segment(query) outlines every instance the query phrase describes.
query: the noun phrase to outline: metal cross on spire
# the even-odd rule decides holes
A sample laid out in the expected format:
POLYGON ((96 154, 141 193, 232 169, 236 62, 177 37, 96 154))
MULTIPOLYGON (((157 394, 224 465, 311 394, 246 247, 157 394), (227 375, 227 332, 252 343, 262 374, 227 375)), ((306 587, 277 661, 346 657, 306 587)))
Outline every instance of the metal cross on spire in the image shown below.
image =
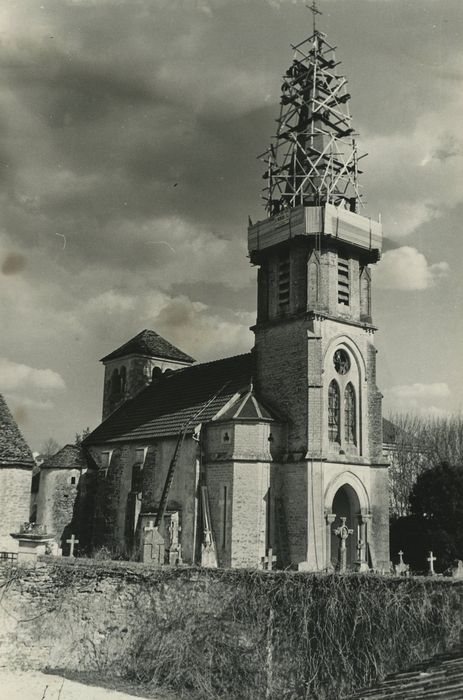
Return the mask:
POLYGON ((313 16, 313 32, 315 35, 316 29, 316 16, 318 15, 322 15, 322 13, 317 7, 316 0, 313 0, 312 4, 311 6, 307 5, 305 6, 312 12, 313 16))

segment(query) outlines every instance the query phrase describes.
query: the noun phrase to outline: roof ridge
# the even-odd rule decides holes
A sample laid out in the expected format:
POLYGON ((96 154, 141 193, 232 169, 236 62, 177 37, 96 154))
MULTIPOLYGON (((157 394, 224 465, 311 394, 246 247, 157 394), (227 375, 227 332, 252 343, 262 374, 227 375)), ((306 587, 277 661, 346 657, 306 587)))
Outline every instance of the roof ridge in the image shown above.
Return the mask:
POLYGON ((162 336, 154 330, 145 328, 108 354, 101 358, 100 362, 104 362, 114 359, 119 359, 134 354, 139 354, 162 359, 168 359, 180 362, 192 363, 196 360, 162 336))

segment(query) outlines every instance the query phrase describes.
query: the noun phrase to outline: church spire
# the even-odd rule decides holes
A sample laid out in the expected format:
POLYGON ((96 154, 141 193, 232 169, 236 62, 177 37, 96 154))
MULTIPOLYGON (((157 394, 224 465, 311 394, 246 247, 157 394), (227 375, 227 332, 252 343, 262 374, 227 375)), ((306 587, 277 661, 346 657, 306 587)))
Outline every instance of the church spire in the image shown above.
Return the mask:
POLYGON ((294 55, 292 64, 284 76, 281 88, 280 111, 276 136, 263 158, 267 166, 264 177, 267 181, 264 193, 268 215, 272 216, 282 210, 303 204, 307 206, 328 203, 344 206, 352 211, 358 211, 361 198, 358 181, 358 153, 349 108, 350 95, 347 90, 347 79, 338 73, 334 47, 329 44, 324 33, 316 29, 316 16, 321 14, 314 1, 308 8, 313 14, 313 32, 311 36, 297 45, 293 45, 294 55))

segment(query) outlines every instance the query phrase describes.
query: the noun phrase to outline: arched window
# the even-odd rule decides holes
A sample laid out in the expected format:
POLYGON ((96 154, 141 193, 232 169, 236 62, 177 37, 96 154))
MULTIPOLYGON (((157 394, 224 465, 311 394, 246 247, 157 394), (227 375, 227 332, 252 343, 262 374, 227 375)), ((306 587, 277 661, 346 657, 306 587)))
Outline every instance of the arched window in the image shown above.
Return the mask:
POLYGON ((117 369, 114 369, 112 373, 111 380, 111 396, 118 395, 120 392, 120 378, 119 373, 117 369))
POLYGON ((340 443, 340 394, 339 387, 336 381, 332 380, 329 386, 328 399, 328 435, 330 442, 336 442, 340 443))
POLYGON ((352 384, 349 382, 345 390, 344 399, 344 410, 345 432, 345 438, 347 443, 356 445, 357 441, 356 436, 356 412, 355 391, 352 384))
POLYGON ((152 370, 152 380, 153 382, 161 378, 162 374, 163 374, 162 370, 159 366, 155 366, 152 370))
POLYGON ((125 366, 122 366, 120 370, 120 391, 123 395, 124 394, 126 390, 126 370, 125 366))

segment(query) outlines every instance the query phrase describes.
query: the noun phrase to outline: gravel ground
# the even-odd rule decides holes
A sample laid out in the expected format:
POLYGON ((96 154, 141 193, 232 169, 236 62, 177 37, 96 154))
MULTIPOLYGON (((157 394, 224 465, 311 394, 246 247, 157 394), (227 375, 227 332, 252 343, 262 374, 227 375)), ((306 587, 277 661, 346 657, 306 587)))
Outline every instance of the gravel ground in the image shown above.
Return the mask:
MULTIPOLYGON (((113 689, 86 684, 57 675, 48 674, 37 671, 12 671, 0 670, 0 700, 133 700, 141 695, 139 689, 113 689)), ((157 700, 174 700, 173 695, 157 694, 142 695, 157 700)))

